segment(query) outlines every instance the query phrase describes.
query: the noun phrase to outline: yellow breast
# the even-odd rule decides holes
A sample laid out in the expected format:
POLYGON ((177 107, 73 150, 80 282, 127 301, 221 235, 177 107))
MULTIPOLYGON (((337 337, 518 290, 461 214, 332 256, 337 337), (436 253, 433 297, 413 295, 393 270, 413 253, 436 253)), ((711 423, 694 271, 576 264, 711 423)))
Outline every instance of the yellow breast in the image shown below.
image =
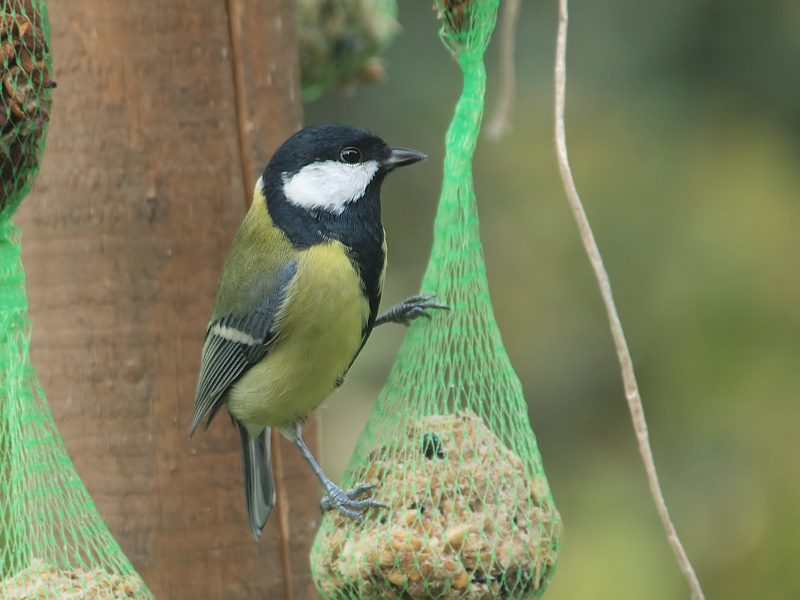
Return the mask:
POLYGON ((360 280, 340 242, 333 241, 311 247, 299 253, 297 274, 289 285, 285 305, 278 311, 276 324, 279 334, 267 357, 248 371, 229 389, 228 408, 234 416, 248 426, 286 427, 307 417, 335 388, 338 380, 347 370, 362 343, 362 333, 369 316, 369 305, 363 294, 360 280))

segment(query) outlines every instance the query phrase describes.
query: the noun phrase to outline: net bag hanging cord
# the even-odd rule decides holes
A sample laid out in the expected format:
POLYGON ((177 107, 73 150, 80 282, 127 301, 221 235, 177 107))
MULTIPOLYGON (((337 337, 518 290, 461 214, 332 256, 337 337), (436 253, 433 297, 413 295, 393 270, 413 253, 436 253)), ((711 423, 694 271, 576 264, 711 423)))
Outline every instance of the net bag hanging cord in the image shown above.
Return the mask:
POLYGON ((369 511, 361 523, 334 513, 325 515, 311 554, 312 574, 322 595, 327 599, 478 600, 535 598, 542 594, 554 570, 560 544, 561 526, 542 467, 520 383, 509 362, 491 308, 481 246, 471 166, 483 110, 485 75, 482 57, 496 17, 497 1, 437 3, 445 25, 443 38, 464 72, 464 88, 446 138, 445 178, 434 228, 434 244, 421 289, 436 293, 452 310, 427 321, 412 324, 345 473, 343 486, 374 483, 373 496, 389 508, 369 511))

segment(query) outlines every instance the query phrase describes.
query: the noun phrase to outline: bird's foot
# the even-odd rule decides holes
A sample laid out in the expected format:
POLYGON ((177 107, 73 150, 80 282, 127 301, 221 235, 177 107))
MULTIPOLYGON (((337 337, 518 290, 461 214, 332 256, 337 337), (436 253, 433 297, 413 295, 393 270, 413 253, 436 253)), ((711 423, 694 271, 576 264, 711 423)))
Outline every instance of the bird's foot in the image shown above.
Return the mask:
POLYGON ((379 508, 389 508, 371 497, 359 500, 358 498, 375 487, 375 484, 361 484, 349 491, 345 491, 332 484, 327 489, 327 494, 320 503, 320 507, 323 513, 335 508, 345 515, 362 523, 364 517, 362 513, 368 509, 379 508))
POLYGON ((377 318, 375 324, 375 326, 390 322, 401 324, 407 326, 415 319, 421 317, 432 319, 428 309, 438 309, 449 310, 449 306, 434 301, 436 293, 428 295, 414 295, 388 310, 377 318))

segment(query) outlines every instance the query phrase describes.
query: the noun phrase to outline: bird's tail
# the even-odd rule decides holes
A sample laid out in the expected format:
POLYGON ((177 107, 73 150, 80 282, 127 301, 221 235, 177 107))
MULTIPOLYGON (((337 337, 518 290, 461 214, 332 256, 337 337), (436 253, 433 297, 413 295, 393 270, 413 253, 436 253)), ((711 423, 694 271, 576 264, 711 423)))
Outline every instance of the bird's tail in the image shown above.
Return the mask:
POLYGON ((250 526, 256 540, 260 538, 262 530, 272 511, 276 499, 271 460, 270 437, 271 428, 267 427, 256 437, 252 437, 246 428, 241 423, 237 423, 241 437, 246 505, 250 526))

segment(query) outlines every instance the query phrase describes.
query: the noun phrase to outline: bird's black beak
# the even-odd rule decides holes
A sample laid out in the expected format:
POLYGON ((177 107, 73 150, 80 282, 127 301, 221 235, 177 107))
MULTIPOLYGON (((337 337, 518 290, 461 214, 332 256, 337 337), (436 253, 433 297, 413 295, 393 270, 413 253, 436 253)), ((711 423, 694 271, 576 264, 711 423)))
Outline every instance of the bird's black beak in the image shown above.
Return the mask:
POLYGON ((390 156, 382 163, 385 169, 393 169, 397 167, 408 165, 424 160, 429 157, 425 154, 414 150, 399 148, 392 148, 390 156))

